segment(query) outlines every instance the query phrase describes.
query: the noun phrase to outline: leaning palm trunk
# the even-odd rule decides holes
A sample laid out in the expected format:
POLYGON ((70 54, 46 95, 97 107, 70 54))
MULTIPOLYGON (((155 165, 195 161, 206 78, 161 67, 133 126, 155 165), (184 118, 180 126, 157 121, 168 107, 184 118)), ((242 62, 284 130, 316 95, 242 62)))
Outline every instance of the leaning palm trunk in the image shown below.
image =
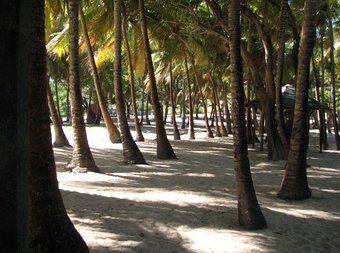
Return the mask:
POLYGON ((28 252, 89 252, 87 246, 67 215, 58 186, 55 164, 51 140, 50 125, 48 114, 48 105, 46 93, 47 80, 46 75, 46 54, 45 43, 44 12, 44 1, 38 0, 33 0, 34 17, 31 24, 32 28, 32 46, 30 78, 29 129, 30 162, 28 180, 29 178, 29 209, 28 224, 29 238, 28 252))
MULTIPOLYGON (((80 13, 80 18, 83 31, 83 35, 85 42, 90 62, 90 65, 93 78, 95 87, 100 108, 101 113, 103 117, 105 124, 109 134, 110 141, 113 143, 121 143, 120 134, 120 133, 118 129, 115 125, 110 115, 106 105, 101 86, 97 69, 94 58, 94 56, 91 44, 88 36, 88 32, 86 22, 82 8, 81 9, 81 5, 79 9, 80 13)), ((91 105, 92 104, 89 104, 89 109, 91 105)))
POLYGON ((61 123, 60 118, 56 109, 51 91, 50 85, 48 84, 46 85, 47 89, 47 93, 48 105, 50 112, 54 128, 55 134, 55 141, 53 144, 53 146, 58 147, 62 147, 66 146, 69 147, 71 146, 63 130, 61 123))
POLYGON ((304 8, 304 17, 302 29, 301 43, 299 55, 298 75, 297 80, 296 96, 294 110, 294 117, 288 159, 285 168, 285 173, 280 190, 277 195, 279 198, 286 199, 291 199, 298 200, 310 198, 312 193, 308 185, 307 176, 307 166, 306 162, 308 143, 308 115, 307 110, 308 102, 308 98, 310 66, 310 61, 313 50, 315 34, 315 23, 317 8, 317 0, 306 0, 304 8))
POLYGON ((167 137, 164 125, 163 118, 161 113, 159 100, 157 92, 156 82, 152 60, 151 56, 151 52, 148 35, 147 33, 147 29, 144 6, 144 0, 138 0, 139 11, 143 41, 145 51, 145 55, 148 75, 149 75, 149 79, 151 90, 152 105, 154 110, 154 114, 156 126, 157 142, 157 157, 160 159, 175 159, 177 158, 169 141, 167 137))
POLYGON ((132 104, 136 134, 136 141, 142 142, 144 141, 144 137, 139 122, 137 109, 136 96, 135 84, 134 77, 134 72, 132 62, 132 58, 128 39, 127 34, 127 20, 125 6, 123 1, 122 12, 123 19, 122 20, 123 28, 122 32, 126 48, 127 57, 128 57, 129 78, 131 86, 130 88, 132 104))
POLYGON ((240 225, 247 229, 260 229, 268 227, 259 205, 254 188, 250 170, 250 166, 248 157, 245 121, 245 113, 244 100, 242 60, 240 50, 241 37, 240 16, 240 1, 236 1, 230 0, 228 7, 228 18, 230 41, 229 45, 230 49, 231 80, 232 86, 232 100, 234 131, 233 135, 235 171, 237 185, 238 199, 238 205, 239 221, 240 225))
POLYGON ((123 147, 123 152, 124 162, 131 164, 146 164, 145 160, 142 154, 133 139, 130 131, 127 119, 125 112, 125 106, 123 94, 122 81, 121 47, 122 43, 122 22, 121 18, 122 0, 115 0, 114 3, 114 37, 115 41, 114 50, 114 85, 118 117, 118 121, 121 132, 121 136, 123 147))
POLYGON ((71 161, 65 168, 66 170, 76 172, 88 172, 86 171, 100 172, 99 168, 96 165, 89 147, 84 120, 82 108, 79 68, 79 54, 78 41, 79 37, 78 30, 78 22, 79 0, 73 0, 69 2, 69 24, 70 42, 69 71, 70 99, 72 120, 73 136, 73 156, 71 161))

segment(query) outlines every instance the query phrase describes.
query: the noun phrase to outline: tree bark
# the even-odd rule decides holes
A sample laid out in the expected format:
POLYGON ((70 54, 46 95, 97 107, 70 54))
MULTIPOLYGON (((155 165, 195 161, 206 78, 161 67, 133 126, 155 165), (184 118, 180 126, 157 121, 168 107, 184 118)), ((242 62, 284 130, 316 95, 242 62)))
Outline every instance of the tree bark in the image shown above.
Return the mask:
POLYGON ((122 20, 121 16, 122 4, 122 0, 114 0, 114 37, 115 41, 114 50, 114 86, 116 102, 118 119, 118 123, 121 131, 121 136, 123 147, 123 152, 124 162, 128 164, 146 164, 144 157, 136 144, 133 139, 130 131, 126 115, 122 84, 122 59, 121 55, 122 37, 122 20))
POLYGON ((0 108, 0 142, 1 146, 0 153, 0 214, 2 218, 0 224, 0 233, 1 235, 0 246, 2 252, 28 252, 28 180, 29 158, 29 133, 28 129, 29 81, 30 53, 30 42, 31 10, 32 0, 15 0, 11 1, 3 1, 0 18, 0 85, 1 87, 0 98, 2 106, 0 108))
POLYGON ((266 228, 267 224, 258 203, 252 180, 248 155, 245 122, 245 114, 244 99, 242 62, 240 45, 241 41, 240 12, 240 0, 228 0, 228 18, 230 42, 229 44, 230 50, 231 75, 232 91, 232 101, 234 130, 233 133, 234 153, 235 175, 237 184, 238 200, 238 206, 239 222, 241 226, 247 229, 259 229, 266 228))
POLYGON ((291 140, 290 143, 290 149, 287 162, 285 168, 285 174, 279 191, 277 195, 280 198, 298 200, 310 198, 312 193, 308 185, 307 176, 307 166, 306 162, 308 145, 308 130, 307 126, 308 122, 308 113, 307 109, 308 105, 308 92, 310 84, 310 61, 312 54, 314 45, 315 33, 315 24, 318 0, 306 0, 304 7, 304 16, 302 30, 301 43, 299 57, 298 74, 297 81, 296 96, 294 110, 294 115, 291 140))
POLYGON ((88 247, 72 223, 67 214, 58 186, 55 163, 51 139, 51 133, 46 92, 47 79, 45 39, 44 14, 44 1, 38 0, 34 0, 32 7, 33 18, 31 23, 32 29, 31 37, 32 39, 31 44, 32 48, 30 76, 30 90, 29 95, 30 99, 29 108, 29 127, 30 165, 28 177, 29 181, 29 252, 89 252, 88 247))
POLYGON ((100 172, 99 168, 96 165, 94 160, 88 143, 82 108, 82 103, 80 83, 79 64, 79 47, 78 43, 79 37, 78 23, 79 5, 79 0, 69 0, 69 30, 70 38, 69 73, 70 99, 72 120, 73 136, 73 156, 71 162, 66 165, 65 170, 76 172, 88 172, 86 171, 100 172))

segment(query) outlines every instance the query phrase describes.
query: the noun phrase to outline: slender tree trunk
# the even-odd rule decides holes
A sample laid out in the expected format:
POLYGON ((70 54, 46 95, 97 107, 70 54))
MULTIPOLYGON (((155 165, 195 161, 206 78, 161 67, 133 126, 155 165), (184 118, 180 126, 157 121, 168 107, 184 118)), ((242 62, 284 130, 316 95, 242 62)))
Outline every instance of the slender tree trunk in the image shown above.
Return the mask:
POLYGON ((173 93, 173 83, 172 68, 172 64, 170 63, 169 71, 170 73, 170 99, 172 111, 171 118, 172 116, 172 120, 174 135, 174 140, 179 140, 181 139, 179 131, 177 126, 176 117, 176 108, 173 93))
MULTIPOLYGON (((185 50, 183 49, 184 57, 185 64, 186 76, 188 87, 189 113, 189 127, 188 134, 189 140, 194 140, 195 138, 194 128, 193 109, 193 104, 192 99, 191 88, 189 72, 188 66, 187 57, 185 50)), ((182 45, 183 47, 184 48, 184 45, 182 45)))
POLYGON ((177 159, 176 155, 167 137, 160 108, 160 106, 157 91, 156 82, 152 60, 151 55, 151 51, 147 31, 147 27, 145 15, 144 4, 144 0, 138 0, 138 4, 140 17, 142 34, 145 51, 145 55, 147 68, 151 90, 152 103, 154 111, 154 115, 155 119, 157 136, 157 157, 160 159, 177 159))
MULTIPOLYGON (((91 44, 88 36, 88 32, 86 22, 83 11, 80 4, 80 17, 83 33, 83 37, 85 41, 86 47, 90 62, 91 71, 93 78, 99 104, 103 118, 109 134, 110 141, 113 143, 120 143, 121 141, 120 134, 118 129, 115 125, 113 121, 107 108, 105 98, 104 98, 98 73, 94 58, 94 56, 91 44)), ((90 104, 89 107, 91 106, 90 104)))
POLYGON ((47 93, 48 105, 52 120, 54 128, 55 134, 55 141, 53 144, 53 146, 58 147, 62 147, 66 146, 69 147, 71 146, 63 130, 59 116, 55 106, 51 90, 49 83, 46 85, 47 89, 47 93))
POLYGON ((63 122, 60 110, 59 96, 58 87, 58 79, 56 79, 55 82, 55 87, 56 103, 56 107, 58 114, 59 120, 60 118, 60 123, 63 124, 63 122))
POLYGON ((182 81, 182 105, 181 103, 182 112, 181 116, 182 118, 182 122, 181 129, 185 129, 186 127, 186 96, 185 87, 185 83, 186 82, 182 81))
POLYGON ((215 120, 215 136, 220 137, 222 137, 222 135, 220 131, 219 123, 218 122, 218 118, 217 103, 219 103, 218 99, 217 101, 216 93, 216 89, 217 89, 215 85, 212 86, 214 86, 213 89, 214 106, 214 116, 213 116, 215 120))
POLYGON ((232 90, 234 133, 233 131, 234 153, 234 157, 235 173, 237 185, 238 199, 238 206, 239 222, 241 226, 247 229, 260 229, 268 227, 259 205, 253 185, 248 156, 245 123, 245 113, 244 100, 242 60, 240 50, 241 37, 240 16, 240 0, 228 0, 228 18, 230 41, 229 45, 230 49, 231 75, 232 90))
POLYGON ((71 161, 65 168, 66 170, 76 172, 88 172, 86 171, 100 172, 99 168, 96 165, 91 152, 88 142, 84 120, 82 108, 79 67, 79 47, 78 43, 79 39, 78 23, 79 4, 79 0, 69 0, 69 31, 70 35, 69 76, 71 112, 72 116, 73 138, 73 156, 71 161))
POLYGON ((280 21, 279 45, 277 60, 276 83, 276 118, 279 130, 280 139, 284 148, 286 157, 288 156, 289 148, 289 141, 284 120, 282 104, 282 91, 281 91, 283 75, 284 65, 285 39, 287 15, 286 13, 288 4, 287 0, 281 0, 280 21))
POLYGON ((311 198, 312 193, 308 185, 307 176, 307 164, 306 164, 308 144, 308 131, 307 127, 308 121, 308 113, 307 109, 308 105, 308 92, 310 84, 310 60, 312 55, 315 35, 315 24, 318 1, 316 0, 305 0, 304 15, 302 30, 301 43, 299 57, 298 73, 295 104, 294 109, 294 115, 290 148, 288 159, 285 168, 285 173, 280 190, 277 195, 279 198, 286 199, 292 199, 297 200, 311 198))
POLYGON ((30 158, 30 167, 28 176, 29 182, 29 248, 28 252, 89 252, 87 245, 75 228, 68 216, 58 187, 57 176, 51 140, 50 124, 48 114, 48 105, 46 93, 47 79, 45 39, 44 14, 44 1, 38 0, 34 0, 32 5, 33 17, 31 25, 33 29, 31 35, 32 40, 31 44, 32 48, 30 78, 30 87, 29 120, 30 124, 29 129, 30 136, 29 143, 31 153, 30 158))
POLYGON ((132 137, 125 112, 125 107, 123 94, 122 81, 122 60, 121 56, 122 36, 122 20, 121 16, 122 4, 122 0, 114 0, 114 37, 115 41, 114 50, 114 86, 116 101, 118 120, 119 125, 121 132, 121 136, 123 147, 123 152, 124 162, 131 164, 146 164, 144 157, 137 146, 132 137))
POLYGON ((332 108, 332 118, 334 126, 334 130, 336 145, 336 149, 340 151, 340 138, 339 134, 337 117, 336 106, 336 98, 335 73, 335 69, 334 48, 334 37, 333 28, 332 17, 330 11, 330 7, 328 3, 327 5, 328 19, 328 24, 330 39, 330 55, 331 75, 331 88, 332 108))
POLYGON ((202 103, 204 112, 204 117, 206 129, 207 138, 214 138, 214 136, 211 130, 209 123, 208 117, 207 106, 205 100, 204 94, 203 93, 202 88, 199 82, 197 70, 195 65, 195 61, 193 57, 190 57, 192 66, 193 68, 195 78, 202 100, 201 99, 202 103))
POLYGON ((133 113, 134 117, 134 121, 136 133, 136 141, 140 142, 144 142, 144 137, 139 123, 137 107, 136 98, 135 82, 134 77, 134 72, 132 62, 132 58, 128 39, 127 34, 127 22, 126 11, 124 2, 123 1, 122 12, 122 24, 123 26, 122 31, 123 37, 125 44, 128 60, 129 78, 131 87, 130 88, 132 104, 133 113))

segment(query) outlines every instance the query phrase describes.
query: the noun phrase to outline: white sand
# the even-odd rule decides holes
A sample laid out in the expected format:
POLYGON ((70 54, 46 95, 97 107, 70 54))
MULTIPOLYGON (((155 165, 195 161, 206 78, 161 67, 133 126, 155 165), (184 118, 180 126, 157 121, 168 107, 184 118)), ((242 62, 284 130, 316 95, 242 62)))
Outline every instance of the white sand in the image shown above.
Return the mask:
MULTIPOLYGON (((206 139, 204 129, 197 129, 196 140, 191 141, 187 140, 187 130, 182 130, 182 141, 172 141, 172 126, 166 125, 173 148, 180 159, 174 160, 157 160, 156 154, 154 126, 143 126, 145 142, 137 143, 149 165, 122 165, 122 145, 110 143, 105 127, 87 127, 89 143, 97 165, 104 174, 89 173, 81 174, 63 172, 63 168, 72 158, 72 148, 55 148, 59 185, 69 216, 93 253, 112 252, 136 252, 167 253, 184 252, 206 253, 237 252, 340 252, 340 152, 334 150, 334 136, 329 136, 330 148, 321 154, 318 151, 316 133, 314 132, 308 154, 308 180, 314 196, 310 199, 302 201, 285 201, 278 199, 275 195, 279 189, 284 172, 285 161, 267 162, 265 151, 260 152, 257 144, 256 150, 249 150, 249 155, 254 183, 259 203, 266 218, 269 228, 257 231, 247 231, 238 226, 237 213, 237 200, 233 164, 232 137, 206 139)), ((64 130, 72 145, 72 128, 65 125, 64 130)))

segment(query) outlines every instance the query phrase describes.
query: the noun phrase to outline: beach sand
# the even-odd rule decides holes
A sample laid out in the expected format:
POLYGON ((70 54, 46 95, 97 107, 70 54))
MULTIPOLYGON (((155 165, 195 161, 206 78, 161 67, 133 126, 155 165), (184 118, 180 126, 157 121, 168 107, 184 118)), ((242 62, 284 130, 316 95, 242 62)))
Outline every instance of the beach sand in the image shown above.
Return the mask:
MULTIPOLYGON (((267 161, 266 151, 259 151, 259 144, 253 149, 249 148, 249 156, 254 184, 258 200, 268 224, 267 230, 247 231, 239 226, 237 214, 237 198, 233 162, 232 136, 220 138, 207 139, 202 121, 200 126, 195 129, 196 140, 188 140, 187 130, 181 130, 181 141, 174 141, 172 135, 172 125, 166 125, 169 139, 179 159, 173 160, 159 160, 156 156, 156 138, 154 125, 142 127, 145 141, 137 143, 149 165, 123 165, 122 160, 122 144, 111 144, 104 126, 87 126, 88 140, 96 163, 103 174, 93 173, 76 174, 63 171, 64 166, 72 159, 72 148, 54 148, 59 186, 69 216, 93 253, 115 252, 172 253, 275 252, 340 252, 340 152, 335 150, 334 135, 327 136, 331 147, 319 154, 317 131, 311 133, 307 162, 310 166, 307 171, 309 185, 313 193, 312 198, 302 201, 286 201, 276 198, 284 173, 285 161, 267 161)), ((72 128, 66 124, 63 128, 72 146, 72 128)))

